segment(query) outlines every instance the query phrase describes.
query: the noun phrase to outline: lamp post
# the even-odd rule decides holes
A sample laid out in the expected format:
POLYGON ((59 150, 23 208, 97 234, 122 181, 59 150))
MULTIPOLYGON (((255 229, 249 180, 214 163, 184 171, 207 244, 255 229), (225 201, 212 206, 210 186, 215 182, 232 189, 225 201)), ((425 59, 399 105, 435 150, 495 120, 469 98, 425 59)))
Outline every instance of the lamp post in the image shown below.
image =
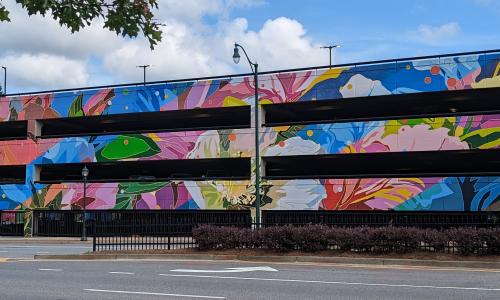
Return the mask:
POLYGON ((141 65, 136 67, 141 68, 143 68, 143 82, 145 86, 146 83, 146 70, 149 66, 150 68, 150 65, 141 65))
POLYGON ((332 49, 336 48, 340 48, 340 45, 332 45, 328 46, 323 46, 320 48, 325 49, 329 49, 329 65, 331 69, 332 66, 332 49))
POLYGON ((254 63, 250 60, 244 48, 240 44, 235 43, 233 56, 233 60, 235 64, 239 64, 240 58, 239 49, 241 49, 245 55, 249 63, 251 68, 254 75, 254 96, 255 100, 254 104, 255 132, 255 163, 256 167, 255 176, 255 198, 256 220, 257 224, 261 223, 260 222, 260 159, 259 126, 259 119, 258 86, 258 65, 256 62, 254 63))
POLYGON ((4 66, 2 66, 2 68, 4 71, 4 83, 2 91, 5 96, 7 93, 7 85, 6 87, 7 81, 7 68, 4 66))
POLYGON ((83 227, 81 241, 87 241, 86 224, 86 190, 87 178, 89 174, 89 169, 85 166, 84 166, 81 172, 81 174, 83 178, 83 186, 84 190, 83 199, 83 227))

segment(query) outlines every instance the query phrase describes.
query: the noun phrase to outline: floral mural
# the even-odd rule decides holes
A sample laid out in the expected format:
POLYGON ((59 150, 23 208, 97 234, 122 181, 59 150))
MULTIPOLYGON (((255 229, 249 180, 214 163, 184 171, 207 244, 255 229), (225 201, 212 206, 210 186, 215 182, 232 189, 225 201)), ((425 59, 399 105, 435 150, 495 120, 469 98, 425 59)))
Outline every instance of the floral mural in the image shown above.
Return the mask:
MULTIPOLYGON (((26 185, 0 185, 0 210, 34 208, 73 209, 82 207, 83 192, 81 183, 40 184, 33 181, 34 165, 64 163, 112 161, 254 157, 254 128, 149 133, 39 139, 32 130, 35 121, 42 119, 207 108, 254 105, 254 86, 252 77, 192 81, 113 88, 0 98, 0 121, 28 120, 29 136, 26 140, 0 141, 0 165, 27 165, 26 185)), ((487 54, 365 65, 328 69, 311 69, 305 71, 262 75, 259 80, 259 105, 265 109, 266 104, 421 92, 500 87, 500 54, 487 54)), ((263 156, 367 153, 374 152, 428 151, 500 148, 500 114, 484 114, 465 116, 267 127, 259 126, 261 152, 263 156)), ((388 178, 263 180, 260 192, 262 209, 337 210, 434 210, 467 211, 500 210, 500 177, 440 177, 436 178, 388 178)), ((87 193, 87 209, 250 209, 255 206, 255 175, 247 180, 233 181, 177 181, 159 182, 89 183, 87 193)))

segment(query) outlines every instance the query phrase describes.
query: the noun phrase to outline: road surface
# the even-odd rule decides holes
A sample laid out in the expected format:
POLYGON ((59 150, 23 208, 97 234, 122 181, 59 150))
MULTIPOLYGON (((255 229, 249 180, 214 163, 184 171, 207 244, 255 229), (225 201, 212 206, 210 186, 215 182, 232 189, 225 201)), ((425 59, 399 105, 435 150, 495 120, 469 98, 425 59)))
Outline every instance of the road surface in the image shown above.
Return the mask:
POLYGON ((469 271, 456 269, 408 268, 387 268, 364 266, 273 264, 233 262, 189 261, 35 261, 27 259, 22 261, 10 262, 0 261, 0 299, 176 299, 301 299, 426 299, 500 299, 500 270, 481 270, 469 271))

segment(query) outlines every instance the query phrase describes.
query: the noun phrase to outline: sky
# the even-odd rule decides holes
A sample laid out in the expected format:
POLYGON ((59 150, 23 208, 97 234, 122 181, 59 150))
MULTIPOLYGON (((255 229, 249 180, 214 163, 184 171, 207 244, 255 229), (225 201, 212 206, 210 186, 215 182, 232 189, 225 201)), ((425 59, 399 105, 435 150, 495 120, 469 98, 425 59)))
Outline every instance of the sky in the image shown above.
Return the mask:
POLYGON ((342 45, 334 53, 333 63, 347 63, 382 59, 494 49, 500 49, 500 34, 498 22, 500 18, 500 0, 345 0, 157 0, 160 6, 155 16, 164 24, 162 41, 152 52, 143 36, 133 39, 120 37, 102 28, 103 20, 96 20, 90 27, 74 34, 50 18, 35 16, 30 17, 12 0, 0 0, 11 11, 11 23, 0 23, 0 64, 8 68, 8 93, 134 82, 142 82, 142 71, 137 65, 149 64, 148 81, 164 80, 250 72, 249 67, 244 60, 237 66, 232 61, 233 44, 237 42, 243 45, 252 59, 258 62, 260 71, 324 65, 328 64, 328 51, 319 47, 332 44, 342 45))

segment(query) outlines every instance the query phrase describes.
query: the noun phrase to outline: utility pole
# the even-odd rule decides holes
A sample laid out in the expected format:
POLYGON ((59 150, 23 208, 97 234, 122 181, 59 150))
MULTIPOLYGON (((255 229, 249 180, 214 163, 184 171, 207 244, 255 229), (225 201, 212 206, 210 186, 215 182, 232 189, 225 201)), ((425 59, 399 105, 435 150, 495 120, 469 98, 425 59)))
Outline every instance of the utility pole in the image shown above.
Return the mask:
POLYGON ((145 86, 146 83, 146 70, 149 66, 150 68, 150 65, 141 65, 136 67, 141 68, 143 68, 143 82, 145 86))
POLYGON ((2 91, 2 92, 5 96, 7 93, 7 68, 4 66, 2 66, 2 68, 4 71, 4 83, 2 91))
POLYGON ((331 69, 332 66, 332 49, 336 48, 340 48, 340 45, 332 45, 328 46, 323 46, 320 48, 325 49, 329 49, 329 65, 331 69))

